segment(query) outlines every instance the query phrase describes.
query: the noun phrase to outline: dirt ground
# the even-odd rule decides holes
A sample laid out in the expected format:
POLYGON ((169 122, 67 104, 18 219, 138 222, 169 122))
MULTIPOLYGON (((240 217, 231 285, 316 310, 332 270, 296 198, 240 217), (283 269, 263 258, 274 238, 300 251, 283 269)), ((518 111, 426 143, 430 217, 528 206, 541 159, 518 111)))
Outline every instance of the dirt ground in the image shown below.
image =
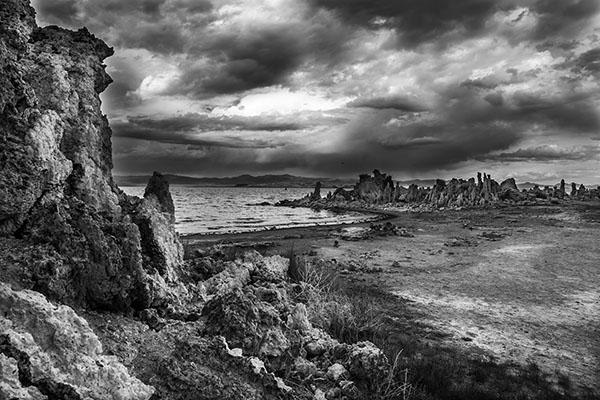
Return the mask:
POLYGON ((488 210, 400 213, 388 221, 412 233, 413 237, 396 236, 374 237, 356 241, 342 240, 345 232, 367 229, 368 225, 302 228, 236 235, 187 237, 185 241, 188 252, 213 244, 234 242, 249 247, 255 246, 264 252, 286 254, 293 246, 295 254, 303 253, 318 259, 333 260, 342 266, 352 264, 361 267, 341 272, 348 279, 366 287, 372 287, 386 292, 408 320, 422 328, 417 332, 425 339, 472 352, 477 352, 496 362, 514 362, 525 366, 534 363, 556 380, 566 376, 575 387, 588 387, 600 394, 600 204, 566 206, 506 208, 488 210))

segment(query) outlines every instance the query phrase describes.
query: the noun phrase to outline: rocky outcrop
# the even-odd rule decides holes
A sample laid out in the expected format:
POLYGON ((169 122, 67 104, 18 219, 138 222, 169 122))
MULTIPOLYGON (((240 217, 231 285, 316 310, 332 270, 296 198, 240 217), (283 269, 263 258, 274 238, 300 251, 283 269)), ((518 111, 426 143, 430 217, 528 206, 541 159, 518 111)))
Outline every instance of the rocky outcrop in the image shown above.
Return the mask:
POLYGON ((102 345, 86 321, 80 317, 68 306, 56 306, 48 302, 41 294, 31 291, 14 291, 7 285, 0 282, 0 398, 11 399, 105 399, 109 400, 120 399, 142 400, 151 398, 154 390, 129 374, 126 368, 118 362, 116 357, 103 355, 102 345))
POLYGON ((200 316, 191 321, 162 318, 161 323, 149 327, 122 315, 109 323, 101 319, 95 326, 108 350, 115 353, 138 378, 153 385, 155 389, 154 399, 228 399, 251 398, 275 399, 314 398, 320 393, 331 399, 348 399, 378 398, 376 392, 386 385, 386 380, 390 375, 390 364, 382 351, 368 341, 352 344, 340 343, 318 327, 307 310, 310 306, 301 293, 307 289, 291 282, 288 276, 289 260, 278 256, 264 257, 252 250, 237 258, 231 258, 217 250, 205 253, 203 265, 222 264, 211 268, 213 275, 194 284, 202 289, 200 316))
POLYGON ((482 207, 515 204, 525 205, 530 204, 536 204, 541 201, 555 204, 561 201, 577 200, 582 201, 600 200, 600 189, 589 190, 583 185, 572 184, 571 195, 566 195, 564 179, 556 188, 547 186, 542 189, 537 186, 529 190, 519 190, 514 179, 510 178, 499 184, 488 174, 477 173, 477 179, 471 178, 467 180, 454 178, 448 181, 437 179, 431 187, 422 187, 412 184, 407 188, 401 187, 398 182, 394 187, 392 177, 375 170, 372 176, 366 174, 360 175, 359 181, 352 190, 339 188, 322 200, 309 196, 296 200, 283 200, 275 205, 282 206, 324 208, 370 208, 379 206, 401 206, 422 209, 434 209, 472 207, 482 207))
POLYGON ((379 170, 373 170, 373 176, 366 174, 359 175, 359 181, 355 186, 354 191, 354 195, 360 199, 372 203, 376 203, 381 202, 385 203, 390 202, 394 188, 393 182, 391 176, 379 172, 379 170))
MULTIPOLYGON (((384 354, 370 342, 363 342, 351 345, 340 343, 321 330, 314 327, 309 320, 306 305, 291 299, 299 297, 288 281, 288 260, 278 257, 264 258, 254 252, 250 252, 241 260, 236 263, 236 273, 222 271, 232 285, 219 284, 220 290, 207 303, 202 312, 206 319, 205 335, 223 335, 232 350, 236 348, 247 357, 258 357, 266 370, 278 376, 287 376, 291 383, 311 388, 313 392, 338 393, 333 398, 347 396, 351 398, 361 398, 375 393, 374 387, 382 382, 389 371, 390 366, 384 354)), ((206 282, 208 292, 215 292, 210 289, 218 275, 206 282)))
POLYGON ((94 308, 123 310, 149 307, 156 297, 157 289, 176 280, 175 268, 181 261, 181 246, 172 227, 173 209, 164 180, 154 176, 142 201, 128 197, 117 188, 112 179, 111 131, 106 118, 101 112, 99 95, 112 81, 105 71, 104 59, 113 54, 113 50, 84 29, 74 32, 56 27, 37 28, 34 11, 26 0, 7 0, 0 3, 0 111, 0 240, 18 239, 39 247, 39 252, 45 252, 52 269, 30 266, 22 260, 24 255, 15 255, 13 262, 27 269, 21 274, 33 278, 37 289, 56 299, 84 304, 94 308))
POLYGON ((311 195, 311 200, 315 201, 321 199, 321 189, 322 185, 320 181, 316 182, 315 188, 312 194, 311 195))
MULTIPOLYGON (((111 83, 102 63, 113 51, 85 29, 74 32, 55 27, 37 28, 33 10, 25 0, 6 0, 0 3, 0 104, 0 280, 14 285, 0 284, 0 398, 65 399, 179 399, 296 398, 309 392, 311 397, 366 398, 390 366, 384 354, 370 343, 342 344, 311 324, 304 304, 297 302, 297 288, 288 279, 288 260, 277 256, 265 258, 254 252, 237 259, 211 255, 190 263, 191 269, 182 268, 182 248, 173 227, 174 209, 166 179, 155 172, 142 199, 125 195, 112 181, 111 131, 101 111, 99 94, 111 83), (94 324, 94 330, 68 306, 51 304, 47 299, 73 305, 94 324), (108 354, 119 354, 120 364, 115 356, 106 356, 95 332, 101 337, 108 354), (116 313, 95 312, 90 309, 120 311, 116 313), (144 382, 131 376, 126 368, 144 382)), ((389 197, 392 179, 377 177, 357 185, 356 190, 369 199, 384 181, 382 202, 389 197)), ((314 194, 315 201, 322 201, 319 188, 314 194)))
POLYGON ((514 178, 509 178, 502 182, 500 186, 498 195, 500 200, 505 201, 512 201, 517 202, 525 199, 528 196, 525 196, 519 191, 514 178))

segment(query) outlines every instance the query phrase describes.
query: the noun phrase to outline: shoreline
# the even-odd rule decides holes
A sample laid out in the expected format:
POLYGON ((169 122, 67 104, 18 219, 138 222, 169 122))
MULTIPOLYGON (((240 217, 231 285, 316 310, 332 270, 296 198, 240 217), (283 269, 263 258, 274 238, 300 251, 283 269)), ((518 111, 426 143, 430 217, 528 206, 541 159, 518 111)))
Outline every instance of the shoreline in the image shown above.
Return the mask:
MULTIPOLYGON (((208 232, 202 233, 179 234, 181 241, 194 240, 205 238, 214 238, 250 236, 261 236, 264 234, 286 232, 291 232, 304 229, 308 230, 319 229, 328 230, 380 222, 398 217, 401 213, 392 211, 368 209, 356 208, 351 208, 345 209, 338 207, 327 209, 327 210, 340 213, 349 212, 359 213, 365 215, 374 215, 375 217, 370 220, 360 220, 352 222, 334 223, 327 223, 321 224, 317 223, 306 225, 284 226, 280 227, 274 226, 256 230, 246 231, 215 233, 208 232)), ((312 208, 310 207, 303 207, 297 206, 292 208, 312 208)), ((288 207, 286 206, 277 206, 280 207, 288 207)))
POLYGON ((294 228, 229 235, 188 236, 183 239, 189 254, 217 244, 225 245, 237 254, 252 249, 267 255, 295 255, 313 262, 323 262, 352 293, 369 292, 380 307, 373 312, 382 313, 390 324, 386 327, 391 345, 405 350, 405 367, 414 370, 421 359, 418 353, 425 352, 432 361, 441 354, 451 354, 464 369, 490 368, 496 373, 506 367, 509 375, 514 365, 525 371, 528 365, 536 364, 541 372, 556 388, 566 381, 576 391, 597 393, 600 389, 591 377, 600 369, 600 337, 593 336, 599 315, 597 307, 600 282, 595 265, 600 261, 600 255, 595 246, 600 220, 600 203, 581 203, 566 205, 545 205, 418 212, 380 211, 388 222, 407 229, 414 237, 375 235, 354 241, 343 240, 337 228, 368 227, 369 223, 294 228))
MULTIPOLYGON (((274 226, 269 228, 238 232, 212 233, 213 232, 184 234, 178 233, 180 238, 184 242, 218 242, 220 238, 231 242, 239 239, 248 240, 252 239, 261 240, 267 238, 273 238, 286 239, 286 236, 296 236, 303 231, 312 236, 317 232, 322 231, 322 233, 334 231, 348 227, 363 226, 384 221, 394 222, 407 215, 414 214, 461 213, 495 211, 506 209, 510 210, 545 209, 555 209, 568 207, 591 206, 595 204, 600 207, 600 203, 573 202, 569 204, 555 205, 551 204, 511 205, 492 207, 472 207, 437 209, 429 209, 407 208, 401 210, 397 208, 387 209, 349 207, 345 208, 338 205, 321 208, 335 212, 351 212, 377 215, 378 217, 372 220, 326 224, 316 224, 279 227, 274 226)), ((276 206, 287 208, 303 208, 314 209, 314 207, 299 205, 295 206, 276 206)))

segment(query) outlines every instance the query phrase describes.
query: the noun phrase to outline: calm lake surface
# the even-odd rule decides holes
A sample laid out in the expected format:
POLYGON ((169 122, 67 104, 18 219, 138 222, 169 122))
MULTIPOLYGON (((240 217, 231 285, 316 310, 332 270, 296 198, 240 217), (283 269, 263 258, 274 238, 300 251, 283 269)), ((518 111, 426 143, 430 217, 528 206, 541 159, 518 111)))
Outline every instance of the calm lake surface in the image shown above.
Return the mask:
MULTIPOLYGON (((273 228, 294 227, 348 223, 373 220, 375 216, 351 212, 343 213, 336 213, 324 210, 316 211, 304 208, 295 208, 251 205, 266 202, 273 204, 282 199, 292 199, 301 198, 312 191, 308 188, 281 188, 219 187, 197 187, 172 185, 170 188, 176 211, 176 229, 181 235, 196 234, 212 234, 255 231, 273 228)), ((137 186, 122 186, 121 189, 130 195, 142 197, 145 187, 137 186)))

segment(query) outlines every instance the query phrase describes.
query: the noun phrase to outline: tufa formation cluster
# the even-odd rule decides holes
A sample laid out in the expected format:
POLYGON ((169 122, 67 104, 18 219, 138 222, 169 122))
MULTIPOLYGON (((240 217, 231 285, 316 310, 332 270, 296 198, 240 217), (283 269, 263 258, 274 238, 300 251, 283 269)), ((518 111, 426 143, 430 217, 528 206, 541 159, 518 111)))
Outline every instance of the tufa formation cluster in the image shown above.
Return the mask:
POLYGON ((320 194, 321 186, 318 181, 314 192, 299 200, 284 200, 278 203, 279 206, 342 207, 366 208, 378 205, 401 206, 422 209, 433 209, 494 206, 503 205, 530 205, 542 203, 551 203, 556 204, 567 201, 585 201, 600 200, 600 188, 590 190, 581 185, 572 184, 571 191, 567 192, 564 180, 556 187, 546 186, 542 188, 535 186, 528 190, 519 190, 514 178, 507 179, 500 184, 491 178, 490 174, 478 173, 476 178, 471 178, 467 180, 454 178, 448 181, 437 179, 431 187, 422 187, 412 184, 407 188, 394 183, 392 177, 375 169, 373 175, 363 174, 359 176, 359 180, 352 189, 337 188, 333 193, 329 192, 324 199, 320 194))

